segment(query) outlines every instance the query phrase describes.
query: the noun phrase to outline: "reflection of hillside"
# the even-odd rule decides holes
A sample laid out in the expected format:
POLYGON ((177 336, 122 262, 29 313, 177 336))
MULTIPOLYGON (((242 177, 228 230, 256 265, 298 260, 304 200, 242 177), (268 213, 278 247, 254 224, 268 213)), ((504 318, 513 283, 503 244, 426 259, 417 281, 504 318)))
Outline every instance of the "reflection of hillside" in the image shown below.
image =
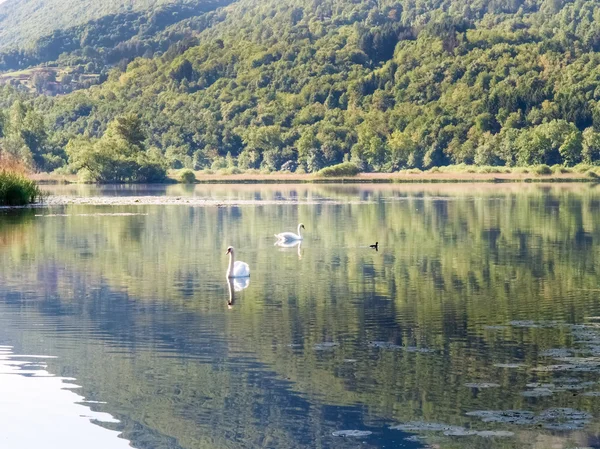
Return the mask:
POLYGON ((18 248, 24 241, 34 226, 33 219, 33 210, 5 210, 3 214, 0 209, 0 249, 4 247, 11 248, 18 248))
MULTIPOLYGON (((532 374, 525 370, 506 371, 492 365, 517 360, 534 366, 540 349, 564 346, 570 337, 555 329, 487 331, 484 327, 514 320, 554 320, 581 321, 585 316, 598 314, 598 196, 590 187, 541 189, 537 186, 524 194, 502 189, 458 195, 450 200, 427 194, 375 191, 376 198, 395 196, 400 199, 385 203, 291 207, 220 208, 142 207, 149 216, 36 218, 34 227, 28 221, 25 237, 0 250, 0 282, 16 290, 21 282, 46 295, 36 306, 43 315, 83 316, 93 329, 94 345, 78 349, 90 353, 64 355, 87 371, 89 384, 108 389, 117 414, 137 414, 127 404, 143 404, 134 420, 165 435, 187 435, 195 420, 225 418, 200 416, 187 422, 176 417, 184 405, 206 411, 224 405, 234 396, 236 416, 252 416, 253 397, 262 397, 268 388, 282 388, 242 374, 253 366, 198 365, 194 348, 211 346, 232 356, 250 354, 283 379, 289 377, 298 396, 338 405, 364 404, 367 416, 398 421, 418 419, 455 424, 466 424, 465 410, 490 408, 518 409, 529 405, 519 393, 532 374), (252 268, 252 283, 230 314, 226 311, 225 260, 222 249, 233 243, 252 268), (273 247, 272 233, 284 223, 297 224, 299 217, 309 229, 300 262, 295 253, 280 253, 273 247), (435 353, 376 350, 367 344, 374 340, 434 349, 435 353), (463 385, 466 380, 494 380, 505 387, 475 394, 463 385), (318 352, 314 346, 325 341, 339 342, 339 348, 318 352), (377 238, 382 246, 378 254, 360 248, 377 238), (178 363, 152 353, 150 349, 171 353, 178 363), (145 348, 140 335, 161 347, 145 348), (154 394, 164 378, 169 389, 154 394), (128 350, 136 353, 135 362, 127 357, 128 350)), ((262 428, 251 419, 243 424, 233 418, 209 425, 217 429, 249 426, 247 438, 257 438, 262 428)), ((572 397, 565 406, 600 412, 600 408, 590 398, 572 397)), ((273 418, 272 436, 283 448, 285 439, 273 418)), ((543 409, 556 401, 542 398, 534 407, 543 409)), ((192 447, 204 437, 200 433, 182 447, 192 447)), ((214 440, 204 444, 227 447, 226 442, 214 440)), ((513 443, 497 441, 493 447, 509 447, 513 443)), ((269 413, 282 413, 278 408, 270 408, 269 413)))

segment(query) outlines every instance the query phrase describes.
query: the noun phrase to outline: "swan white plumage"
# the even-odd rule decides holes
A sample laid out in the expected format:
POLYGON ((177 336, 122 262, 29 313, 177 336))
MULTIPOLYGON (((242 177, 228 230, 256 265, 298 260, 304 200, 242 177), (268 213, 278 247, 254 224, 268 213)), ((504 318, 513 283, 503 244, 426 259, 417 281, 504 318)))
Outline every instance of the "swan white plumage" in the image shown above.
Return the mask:
POLYGON ((226 274, 227 278, 241 278, 250 276, 250 271, 249 266, 247 263, 239 261, 235 261, 234 248, 230 246, 227 250, 227 254, 229 255, 229 265, 226 274))
POLYGON ((275 234, 275 237, 280 241, 291 241, 302 240, 303 238, 301 234, 301 229, 305 229, 304 225, 301 222, 298 226, 297 230, 297 234, 295 234, 291 232, 285 232, 277 234, 275 234))

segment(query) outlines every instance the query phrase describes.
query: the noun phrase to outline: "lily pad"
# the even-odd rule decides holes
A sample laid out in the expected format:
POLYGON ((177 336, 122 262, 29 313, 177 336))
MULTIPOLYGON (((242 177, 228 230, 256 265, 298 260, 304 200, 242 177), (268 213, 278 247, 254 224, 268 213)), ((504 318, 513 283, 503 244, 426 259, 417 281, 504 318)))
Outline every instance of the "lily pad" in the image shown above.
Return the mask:
POLYGON ((402 349, 402 346, 394 344, 389 342, 381 341, 371 341, 373 342, 369 342, 369 346, 380 349, 385 349, 398 350, 402 349))
POLYGON ((568 357, 573 355, 573 351, 569 349, 563 348, 551 348, 553 349, 548 349, 540 353, 541 356, 552 357, 568 357))
POLYGON ((466 415, 478 417, 484 422, 500 422, 518 425, 539 425, 551 430, 569 430, 580 429, 590 422, 593 417, 590 413, 569 408, 552 408, 544 411, 538 415, 528 411, 513 410, 499 411, 490 410, 488 411, 484 410, 469 412, 466 415))
POLYGON ((314 345, 314 349, 317 350, 321 351, 326 350, 330 350, 338 346, 339 346, 339 344, 334 342, 322 342, 324 343, 319 343, 314 345))
POLYGON ((481 431, 470 429, 460 426, 455 426, 437 423, 431 423, 419 421, 415 421, 390 427, 390 429, 411 432, 440 432, 447 436, 464 437, 469 436, 492 437, 509 437, 514 435, 514 433, 509 431, 497 431, 487 430, 481 431))
POLYGON ((340 437, 363 437, 371 435, 372 433, 371 431, 351 430, 342 430, 340 431, 336 431, 332 433, 333 436, 340 437))
POLYGON ((534 388, 536 389, 521 392, 521 395, 525 397, 546 397, 551 396, 553 395, 553 391, 551 389, 545 388, 534 388))
POLYGON ((500 387, 500 385, 496 383, 486 382, 481 382, 479 383, 465 383, 464 385, 467 387, 477 389, 482 389, 495 388, 500 387))
POLYGON ((425 353, 430 353, 435 351, 429 348, 424 347, 408 346, 407 346, 403 348, 403 349, 408 352, 425 353))
POLYGON ((516 410, 479 410, 465 413, 468 416, 479 417, 483 422, 506 423, 521 425, 532 424, 536 414, 530 411, 516 410))
POLYGON ((494 364, 494 367, 500 368, 511 369, 516 369, 521 368, 526 366, 525 364, 519 363, 496 363, 498 364, 494 364))

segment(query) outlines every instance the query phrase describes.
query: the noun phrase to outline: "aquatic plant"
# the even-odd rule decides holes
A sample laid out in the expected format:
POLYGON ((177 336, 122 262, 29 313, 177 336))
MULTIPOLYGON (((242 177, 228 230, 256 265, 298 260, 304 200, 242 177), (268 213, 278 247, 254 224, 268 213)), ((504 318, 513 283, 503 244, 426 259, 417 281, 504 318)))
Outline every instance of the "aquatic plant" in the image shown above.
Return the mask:
POLYGON ((0 157, 0 205, 5 206, 21 206, 36 202, 41 199, 42 193, 36 183, 28 178, 22 168, 17 164, 10 163, 0 157))

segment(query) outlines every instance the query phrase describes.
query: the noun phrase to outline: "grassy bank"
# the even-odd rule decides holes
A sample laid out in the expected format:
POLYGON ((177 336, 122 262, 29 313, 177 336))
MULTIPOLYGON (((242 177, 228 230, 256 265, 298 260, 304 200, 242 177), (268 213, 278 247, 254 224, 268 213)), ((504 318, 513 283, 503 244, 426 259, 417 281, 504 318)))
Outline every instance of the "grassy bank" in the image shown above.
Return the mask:
MULTIPOLYGON (((226 169, 217 171, 207 170, 170 170, 167 182, 177 182, 189 184, 198 183, 334 183, 338 182, 349 183, 448 183, 471 182, 600 182, 600 166, 579 165, 574 167, 555 166, 551 167, 544 165, 525 167, 506 167, 456 165, 443 167, 435 167, 428 170, 411 169, 388 173, 348 173, 343 171, 326 169, 316 174, 281 172, 269 172, 254 170, 243 171, 236 169, 226 169)), ((57 184, 78 183, 77 175, 58 175, 42 173, 30 176, 38 183, 57 184)))
POLYGON ((2 167, 0 164, 0 206, 23 206, 41 200, 42 194, 35 181, 31 180, 23 171, 16 167, 7 165, 2 167))

